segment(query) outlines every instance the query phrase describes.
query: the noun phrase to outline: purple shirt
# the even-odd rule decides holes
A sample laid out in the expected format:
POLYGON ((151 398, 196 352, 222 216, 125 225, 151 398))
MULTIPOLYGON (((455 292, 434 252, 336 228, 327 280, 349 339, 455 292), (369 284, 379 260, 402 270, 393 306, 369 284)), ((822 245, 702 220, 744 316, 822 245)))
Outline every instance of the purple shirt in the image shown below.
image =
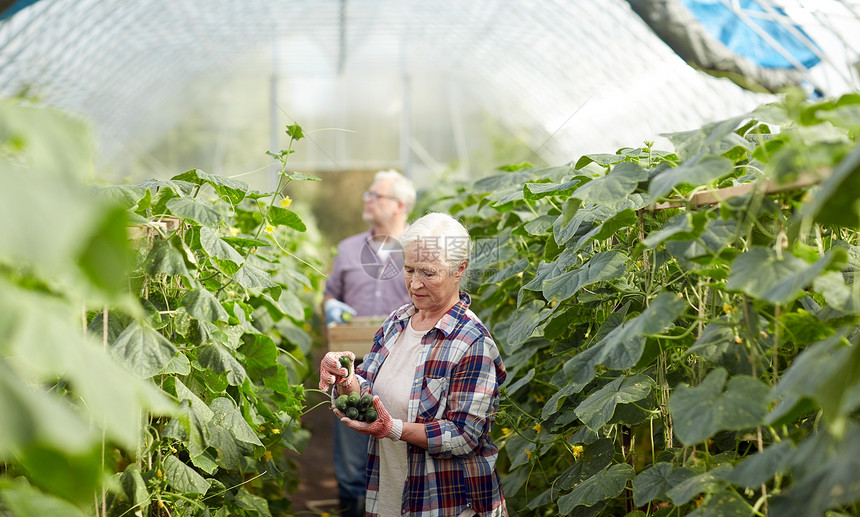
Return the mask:
POLYGON ((371 240, 371 230, 345 239, 338 244, 332 271, 326 280, 324 294, 344 302, 356 310, 358 316, 387 316, 400 307, 411 302, 403 275, 403 252, 399 247, 392 249, 386 259, 382 260, 376 252, 371 240))

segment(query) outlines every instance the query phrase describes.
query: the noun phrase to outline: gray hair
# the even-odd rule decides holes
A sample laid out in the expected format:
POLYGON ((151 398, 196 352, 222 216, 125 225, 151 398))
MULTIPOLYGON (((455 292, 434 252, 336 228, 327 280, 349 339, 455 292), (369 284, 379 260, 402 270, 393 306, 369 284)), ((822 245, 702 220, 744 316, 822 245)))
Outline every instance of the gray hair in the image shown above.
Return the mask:
POLYGON ((442 253, 441 262, 450 268, 456 269, 464 260, 468 265, 472 244, 468 231, 459 221, 447 214, 431 212, 421 217, 411 224, 400 238, 400 244, 404 249, 411 244, 423 245, 429 247, 437 246, 442 253))
POLYGON ((404 203, 406 214, 410 214, 415 205, 416 199, 416 191, 412 181, 393 169, 383 170, 377 172, 374 177, 374 182, 381 180, 391 180, 391 196, 395 199, 404 203))

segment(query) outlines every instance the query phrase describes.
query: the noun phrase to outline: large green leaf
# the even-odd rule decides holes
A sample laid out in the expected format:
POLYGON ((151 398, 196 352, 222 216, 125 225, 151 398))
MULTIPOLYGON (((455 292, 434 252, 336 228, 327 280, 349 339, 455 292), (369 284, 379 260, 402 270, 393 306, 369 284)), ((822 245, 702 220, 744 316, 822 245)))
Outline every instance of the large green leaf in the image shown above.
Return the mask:
POLYGON ((701 493, 713 493, 726 483, 722 480, 732 469, 731 465, 726 464, 722 464, 710 470, 686 479, 667 491, 667 495, 675 505, 681 506, 689 502, 697 495, 701 493))
POLYGON ((726 382, 728 375, 725 369, 717 368, 708 374, 701 384, 693 388, 681 383, 671 396, 669 406, 673 419, 675 432, 680 440, 688 446, 700 443, 722 430, 741 430, 761 425, 768 410, 768 387, 758 379, 747 376, 734 376, 726 382))
POLYGON ((23 477, 13 479, 0 479, 0 500, 15 517, 86 517, 89 515, 68 501, 40 491, 30 485, 23 477))
POLYGON ((803 207, 800 213, 800 217, 808 221, 813 220, 822 224, 842 226, 855 229, 860 225, 860 206, 858 206, 856 193, 860 190, 860 146, 855 146, 853 150, 836 166, 830 176, 822 181, 818 188, 812 192, 812 197, 803 207))
POLYGON ((241 487, 236 496, 236 504, 241 508, 252 511, 261 517, 272 517, 269 508, 267 499, 258 495, 253 494, 243 487, 241 487))
POLYGON ((781 401, 767 421, 773 420, 787 410, 784 405, 794 405, 799 399, 806 398, 813 400, 822 408, 826 421, 835 427, 837 433, 845 423, 845 418, 860 405, 860 346, 847 344, 844 338, 845 330, 808 347, 796 357, 773 390, 772 397, 781 401))
POLYGON ((253 291, 265 289, 271 287, 277 287, 276 283, 272 281, 270 274, 246 262, 236 273, 230 276, 240 285, 245 288, 253 291))
POLYGON ((152 276, 158 273, 163 273, 167 275, 179 275, 185 278, 190 278, 190 276, 181 252, 172 247, 168 241, 160 240, 156 240, 148 254, 143 266, 145 271, 152 276))
POLYGON ((599 282, 611 280, 622 276, 626 271, 627 256, 614 250, 597 254, 578 268, 544 280, 542 287, 545 298, 550 301, 564 301, 572 296, 583 287, 599 282))
POLYGON ((185 181, 199 185, 205 183, 207 183, 213 187, 220 196, 225 197, 233 204, 237 204, 243 200, 249 190, 249 186, 244 182, 220 176, 208 174, 198 169, 193 169, 170 179, 175 180, 185 181))
POLYGON ((732 271, 726 283, 726 289, 741 291, 753 297, 773 303, 785 303, 797 297, 801 291, 811 284, 816 277, 828 267, 836 255, 829 252, 814 263, 810 264, 786 251, 779 254, 772 248, 754 247, 736 258, 732 265, 732 271))
POLYGON ((213 343, 207 345, 201 346, 198 353, 198 360, 201 365, 219 374, 226 373, 228 384, 236 386, 242 384, 247 376, 244 366, 233 356, 228 348, 218 343, 213 343))
POLYGON ((748 117, 744 115, 717 122, 706 124, 700 128, 688 131, 660 135, 667 137, 673 145, 679 158, 683 163, 697 156, 714 155, 721 155, 733 148, 740 147, 747 149, 751 148, 751 144, 742 137, 734 132, 738 125, 748 117))
POLYGON ((568 515, 578 506, 592 506, 600 502, 617 496, 623 491, 627 484, 635 475, 634 468, 625 463, 612 465, 602 472, 587 479, 577 486, 569 493, 562 496, 558 499, 558 506, 560 515, 568 515))
POLYGON ((753 510, 749 503, 742 497, 735 492, 727 491, 713 494, 706 500, 704 504, 688 515, 690 517, 748 517, 753 514, 753 510))
POLYGON ((215 259, 224 272, 229 275, 235 273, 244 262, 242 255, 231 245, 221 239, 216 230, 205 227, 200 227, 200 242, 203 249, 211 258, 215 259))
POLYGON ((185 308, 189 315, 199 320, 212 322, 217 321, 224 321, 228 320, 229 316, 226 311, 214 295, 204 288, 199 288, 187 292, 181 301, 181 306, 185 308))
POLYGON ((756 489, 778 474, 783 473, 788 466, 791 456, 794 452, 793 444, 789 441, 782 441, 771 445, 762 451, 747 457, 723 477, 726 481, 751 489, 756 489))
POLYGON ((545 303, 538 300, 533 300, 523 306, 515 313, 507 334, 507 345, 511 347, 511 351, 515 350, 518 346, 525 342, 533 333, 535 329, 542 320, 545 310, 545 303))
POLYGON ((584 424, 596 432, 612 418, 617 405, 640 401, 649 395, 653 386, 653 380, 648 376, 641 374, 636 374, 631 376, 624 376, 614 380, 589 395, 576 409, 576 414, 584 424))
POLYGON ((181 218, 193 221, 203 226, 216 227, 222 218, 218 211, 209 205, 190 197, 180 197, 168 200, 166 204, 171 213, 181 218))
POLYGON ((606 469, 611 465, 615 450, 612 440, 605 438, 600 438, 591 443, 584 445, 579 458, 576 458, 572 465, 559 476, 556 481, 557 488, 561 490, 570 490, 577 486, 582 482, 606 469))
POLYGON ((275 206, 269 208, 267 220, 273 225, 283 225, 300 232, 305 232, 307 229, 306 225, 296 213, 287 209, 275 206))
POLYGON ((701 233, 707 221, 706 214, 686 211, 674 216, 658 229, 652 232, 645 238, 644 243, 646 247, 653 248, 667 240, 692 240, 698 237, 701 233))
POLYGON ((86 451, 96 443, 97 435, 80 416, 76 414, 72 408, 60 399, 44 391, 33 389, 30 384, 7 368, 5 362, 0 362, 0 414, 9 416, 0 420, 0 460, 9 461, 32 444, 37 443, 73 454, 80 454, 86 451))
POLYGON ((177 352, 176 347, 160 333, 148 327, 143 326, 138 322, 132 322, 110 346, 110 350, 113 355, 121 364, 141 378, 148 378, 156 374, 166 366, 177 352))
POLYGON ((614 328, 597 343, 566 362, 563 368, 570 381, 580 384, 586 383, 594 378, 596 365, 603 365, 609 369, 618 370, 629 368, 635 365, 641 357, 644 347, 646 336, 658 333, 665 329, 682 313, 686 306, 685 301, 672 293, 664 292, 657 296, 646 310, 637 316, 614 328))
POLYGON ((533 201, 551 195, 562 195, 569 194, 575 186, 581 183, 581 179, 573 179, 575 180, 566 181, 562 183, 526 183, 523 190, 525 199, 533 201))
POLYGON ((657 462, 637 475, 632 482, 634 502, 637 506, 642 506, 656 499, 664 501, 668 500, 667 492, 693 475, 692 471, 686 468, 674 468, 671 463, 667 463, 657 462))
POLYGON ((169 455, 164 458, 164 474, 165 478, 170 485, 180 493, 195 494, 205 494, 211 484, 192 468, 184 463, 175 456, 169 455))
POLYGON ((637 187, 639 182, 648 180, 648 173, 637 164, 630 162, 621 162, 614 166, 610 172, 604 176, 593 179, 573 192, 571 196, 584 202, 607 205, 612 205, 632 193, 637 187))
POLYGON ((663 171, 650 181, 649 194, 655 199, 665 196, 678 184, 684 183, 696 186, 706 184, 732 172, 734 165, 733 161, 719 156, 710 156, 697 160, 687 161, 674 168, 663 171))
POLYGON ((232 401, 225 397, 219 397, 212 401, 210 407, 214 414, 213 423, 218 425, 228 430, 238 440, 254 445, 263 446, 263 445, 252 428, 245 420, 232 401))
POLYGON ((128 219, 126 210, 118 207, 105 211, 103 218, 93 225, 91 234, 84 239, 82 249, 77 258, 77 262, 80 268, 93 285, 110 294, 115 295, 123 291, 127 285, 127 274, 131 265, 131 256, 127 233, 128 219))

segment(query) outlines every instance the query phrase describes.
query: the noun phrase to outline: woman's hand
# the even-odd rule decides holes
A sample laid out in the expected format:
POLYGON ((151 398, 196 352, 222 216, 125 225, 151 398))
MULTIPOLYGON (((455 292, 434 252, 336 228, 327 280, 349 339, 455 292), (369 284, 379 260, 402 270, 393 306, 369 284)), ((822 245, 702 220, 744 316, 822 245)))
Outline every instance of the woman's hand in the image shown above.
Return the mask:
POLYGON ((343 423, 352 429, 362 434, 373 436, 380 439, 385 438, 389 438, 396 441, 399 440, 403 429, 403 424, 402 420, 396 419, 392 419, 380 400, 378 396, 374 396, 372 402, 377 414, 377 418, 374 422, 368 423, 348 418, 343 412, 333 408, 334 413, 340 418, 343 423))
POLYGON ((329 388, 335 385, 350 385, 354 379, 354 366, 355 354, 349 351, 343 352, 327 352, 320 363, 320 376, 319 389, 327 392, 329 388), (349 357, 350 365, 348 368, 342 365, 340 361, 340 357, 349 357))

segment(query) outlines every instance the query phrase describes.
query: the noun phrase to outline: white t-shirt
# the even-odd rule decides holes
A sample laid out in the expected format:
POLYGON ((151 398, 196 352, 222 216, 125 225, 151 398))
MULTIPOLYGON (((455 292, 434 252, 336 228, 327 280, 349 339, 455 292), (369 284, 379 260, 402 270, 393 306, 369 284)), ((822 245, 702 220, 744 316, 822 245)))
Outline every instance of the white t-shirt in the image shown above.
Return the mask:
MULTIPOLYGON (((406 329, 401 333, 381 367, 374 384, 373 394, 378 396, 392 418, 407 421, 409 399, 419 357, 421 340, 426 332, 412 329, 411 319, 406 329)), ((386 438, 378 441, 380 463, 378 507, 378 517, 400 517, 401 513, 403 491, 408 472, 407 445, 405 441, 393 441, 386 438)), ((457 517, 471 517, 477 515, 471 508, 467 508, 457 517)))

